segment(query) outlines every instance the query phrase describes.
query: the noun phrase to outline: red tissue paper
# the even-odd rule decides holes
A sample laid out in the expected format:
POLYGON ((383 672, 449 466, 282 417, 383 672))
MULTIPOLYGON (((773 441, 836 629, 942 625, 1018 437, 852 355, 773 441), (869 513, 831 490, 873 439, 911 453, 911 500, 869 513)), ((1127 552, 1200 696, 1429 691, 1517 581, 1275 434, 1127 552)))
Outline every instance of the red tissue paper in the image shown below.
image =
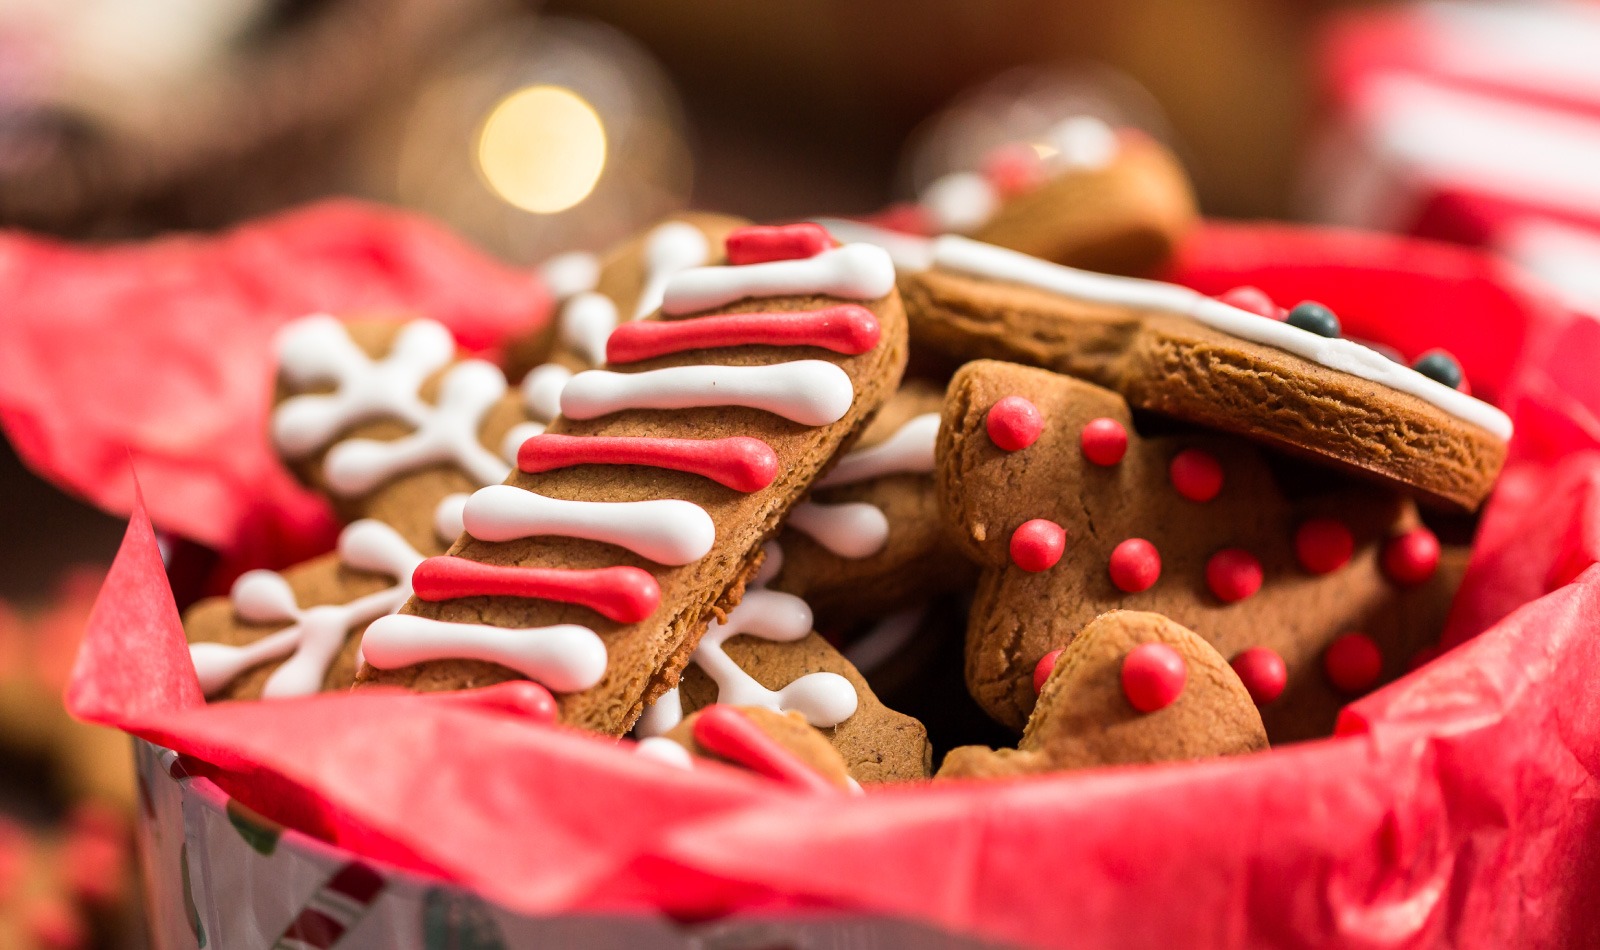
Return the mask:
POLYGON ((509 335, 543 325, 550 308, 548 295, 534 275, 494 263, 434 223, 397 211, 340 200, 293 211, 211 237, 182 235, 149 242, 94 247, 64 244, 16 232, 0 232, 0 424, 24 462, 102 509, 126 515, 134 506, 130 457, 143 484, 149 515, 157 527, 224 552, 247 566, 291 564, 329 546, 336 528, 325 503, 296 485, 264 440, 274 372, 271 337, 282 322, 309 313, 424 313, 448 325, 467 350, 490 349, 509 335))
POLYGON ((915 918, 963 934, 1035 946, 1600 946, 1600 652, 1600 570, 1585 567, 1600 531, 1600 390, 1567 382, 1600 359, 1600 338, 1528 296, 1476 255, 1391 239, 1292 229, 1216 226, 1184 253, 1173 276, 1209 291, 1256 284, 1281 301, 1321 298, 1365 336, 1405 350, 1445 344, 1524 427, 1504 489, 1490 503, 1465 591, 1462 646, 1346 709, 1338 737, 1225 760, 1081 772, 1002 783, 939 784, 873 790, 861 798, 821 797, 711 764, 686 773, 492 705, 378 691, 261 703, 201 705, 148 521, 138 509, 90 624, 68 696, 74 712, 179 750, 246 806, 368 856, 441 876, 524 912, 659 911, 682 917, 843 911, 915 918))

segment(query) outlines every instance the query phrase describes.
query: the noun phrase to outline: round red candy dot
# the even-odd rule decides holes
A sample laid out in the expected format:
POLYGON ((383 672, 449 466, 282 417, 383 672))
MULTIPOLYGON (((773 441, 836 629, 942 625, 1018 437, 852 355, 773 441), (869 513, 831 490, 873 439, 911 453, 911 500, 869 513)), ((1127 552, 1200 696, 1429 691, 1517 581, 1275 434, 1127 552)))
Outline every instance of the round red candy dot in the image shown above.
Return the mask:
POLYGON ((1206 580, 1209 588, 1220 600, 1230 603, 1246 599, 1258 591, 1263 581, 1263 569, 1258 559, 1244 549, 1230 548, 1218 551, 1208 561, 1205 571, 1206 580))
POLYGON ((1323 659, 1326 675, 1335 687, 1344 692, 1353 694, 1365 692, 1376 684, 1381 674, 1382 657, 1378 647, 1370 637, 1360 633, 1347 633, 1336 639, 1325 651, 1323 659))
POLYGON ((1036 406, 1026 399, 1018 396, 1007 396, 995 403, 987 413, 985 423, 988 434, 995 445, 1005 451, 1012 452, 1027 448, 1035 442, 1043 428, 1042 415, 1036 406))
POLYGON ((1042 692, 1043 687, 1053 670, 1062 651, 1058 649, 1045 654, 1039 661, 1033 673, 1033 686, 1036 694, 1042 692))
POLYGON ((1267 647, 1254 647, 1243 651, 1233 658, 1230 665, 1238 676, 1255 703, 1259 706, 1272 702, 1281 695, 1286 685, 1287 673, 1285 662, 1279 654, 1267 647))
POLYGON ((1066 534, 1064 529, 1054 522, 1044 519, 1033 519, 1019 526, 1013 534, 1010 543, 1010 554, 1014 563, 1022 569, 1031 572, 1040 572, 1054 566, 1060 559, 1064 551, 1066 534))
POLYGON ((1112 466, 1121 461, 1125 455, 1128 444, 1128 434, 1123 425, 1114 419, 1101 417, 1093 420, 1086 424, 1080 435, 1080 441, 1083 454, 1091 463, 1102 466, 1112 466))
POLYGON ((981 163, 982 174, 1003 197, 1011 197, 1030 189, 1039 182, 1043 169, 1039 156, 1031 147, 1025 144, 1013 144, 999 147, 986 154, 981 163))
POLYGON ((1432 577, 1438 565, 1440 557, 1440 544, 1434 533, 1425 527, 1418 527, 1389 540, 1385 546, 1382 557, 1383 570, 1390 580, 1399 585, 1409 586, 1421 584, 1432 577))
POLYGON ((1120 590, 1127 593, 1136 593, 1146 590, 1156 583, 1160 575, 1161 563, 1159 552, 1151 542, 1140 538, 1131 538, 1123 541, 1116 546, 1109 559, 1109 571, 1112 582, 1120 590))
POLYGON ((1231 306, 1261 316, 1280 321, 1285 318, 1285 311, 1281 308, 1263 291, 1253 286, 1246 285, 1234 288, 1221 295, 1218 299, 1231 306))
POLYGON ((1220 492, 1223 482, 1223 474, 1220 462, 1210 453, 1196 449, 1186 449, 1174 456, 1169 468, 1169 476, 1175 490, 1182 496, 1191 501, 1203 503, 1214 499, 1220 492))
POLYGON ((1141 713, 1151 713, 1166 707, 1176 700, 1182 692, 1187 678, 1187 667, 1181 655, 1165 643, 1147 643, 1134 648, 1124 659, 1121 671, 1121 682, 1124 693, 1131 705, 1141 713))
POLYGON ((1294 546, 1299 563, 1309 572, 1315 574, 1325 574, 1333 572, 1348 563, 1354 553, 1354 539, 1349 529, 1336 518, 1313 518, 1301 524, 1295 533, 1294 546))

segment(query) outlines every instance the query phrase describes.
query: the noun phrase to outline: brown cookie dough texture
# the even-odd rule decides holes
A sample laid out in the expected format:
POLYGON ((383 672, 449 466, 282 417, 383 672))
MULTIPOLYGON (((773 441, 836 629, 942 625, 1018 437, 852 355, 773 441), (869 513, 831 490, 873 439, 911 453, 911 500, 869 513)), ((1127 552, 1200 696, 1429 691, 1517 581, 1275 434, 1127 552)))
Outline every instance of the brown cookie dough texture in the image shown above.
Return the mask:
MULTIPOLYGON (((548 535, 494 544, 463 536, 448 553, 491 565, 557 568, 599 568, 622 564, 648 570, 659 582, 662 602, 648 619, 631 625, 608 620, 584 607, 544 600, 503 597, 468 597, 436 604, 413 599, 401 612, 444 621, 526 628, 572 623, 594 629, 607 649, 607 669, 597 686, 558 697, 563 723, 616 735, 626 732, 644 708, 673 686, 708 623, 736 604, 760 557, 760 543, 776 534, 782 520, 836 453, 854 441, 898 385, 907 357, 906 320, 897 292, 861 304, 873 312, 882 330, 878 344, 866 353, 851 357, 813 347, 743 346, 684 352, 615 367, 626 374, 690 365, 759 366, 804 359, 828 360, 842 368, 852 381, 856 397, 844 417, 828 426, 808 427, 757 409, 737 407, 618 411, 589 421, 558 417, 548 431, 563 435, 708 439, 754 435, 776 451, 779 475, 769 487, 745 494, 692 474, 639 466, 583 465, 536 474, 514 471, 506 484, 561 500, 612 502, 670 498, 691 501, 708 513, 715 526, 715 542, 707 555, 685 566, 663 566, 615 546, 581 539, 548 535)), ((449 659, 384 672, 367 667, 356 685, 400 685, 423 691, 471 688, 519 677, 498 663, 449 659)), ((720 313, 812 310, 852 302, 820 295, 746 299, 682 318, 720 313)))
POLYGON ((970 235, 976 239, 1074 267, 1114 274, 1142 275, 1154 272, 1170 258, 1179 241, 1199 220, 1194 194, 1182 166, 1168 149, 1146 135, 1125 131, 1119 134, 1117 153, 1104 167, 1066 171, 1001 202, 993 215, 970 235))
POLYGON ((900 278, 915 343, 965 358, 993 358, 1029 364, 1084 378, 1121 393, 1131 405, 1231 433, 1373 477, 1464 508, 1477 508, 1493 485, 1506 456, 1506 441, 1417 397, 1311 361, 1288 352, 1227 334, 1184 316, 1066 296, 1019 283, 971 275, 937 264, 900 278))
POLYGON ((1432 576, 1413 586, 1390 580, 1381 564, 1384 542, 1418 525, 1414 507, 1397 494, 1366 485, 1336 482, 1332 489, 1279 484, 1262 453, 1246 441, 1194 433, 1144 438, 1135 429, 1127 403, 1117 394, 1081 380, 1014 364, 980 360, 964 367, 951 382, 938 448, 938 481, 944 514, 967 554, 984 566, 967 630, 967 683, 976 701, 1000 722, 1021 729, 1034 705, 1032 672, 1043 655, 1071 644, 1080 629, 1102 612, 1120 608, 1154 611, 1194 630, 1230 662, 1247 648, 1264 646, 1279 654, 1287 668, 1287 688, 1261 712, 1274 743, 1329 734, 1339 707, 1353 697, 1334 686, 1325 670, 1325 651, 1342 634, 1361 631, 1379 646, 1382 682, 1404 673, 1419 650, 1435 643, 1459 577, 1460 557, 1447 556, 1432 576), (1310 518, 1333 518, 1347 529, 1354 545, 1348 562, 1328 573, 1314 573, 1296 559, 1295 532, 1310 518), (1024 397, 1041 412, 1044 427, 1035 442, 1013 453, 998 448, 985 429, 986 414, 999 400, 1024 397), (1037 518, 1063 528, 1066 542, 1059 561, 1037 573, 1017 567, 1009 550, 1014 531, 1037 518), (1160 576, 1150 588, 1130 594, 1113 583, 1109 567, 1112 551, 1128 539, 1145 539, 1160 553, 1160 576), (1222 549, 1239 549, 1259 563, 1264 580, 1254 594, 1225 602, 1207 581, 1210 561, 1222 549), (1210 501, 1195 502, 1176 491, 1169 470, 1175 455, 1196 449, 1220 463, 1221 489, 1210 501), (1086 459, 1079 439, 1087 423, 1111 419, 1128 433, 1127 453, 1115 464, 1101 466, 1086 459))
MULTIPOLYGON (((736 707, 757 729, 803 764, 842 790, 849 790, 851 773, 840 753, 824 734, 812 726, 798 713, 779 713, 760 707, 736 707)), ((700 746, 694 736, 694 725, 700 714, 696 712, 665 734, 665 738, 677 743, 694 755, 738 767, 742 764, 724 758, 700 746)))
POLYGON ((611 300, 620 322, 635 318, 647 286, 668 276, 672 269, 723 263, 725 236, 750 222, 738 217, 704 212, 683 212, 666 217, 598 255, 582 252, 561 253, 543 266, 544 277, 557 299, 553 318, 537 332, 511 340, 505 349, 508 376, 515 379, 547 361, 576 372, 599 364, 576 343, 572 318, 574 297, 593 291, 611 300), (651 238, 667 226, 686 225, 699 231, 705 240, 706 258, 690 262, 675 257, 653 261, 647 252, 651 238))
MULTIPOLYGON (((478 487, 469 475, 448 462, 417 467, 387 480, 360 496, 342 497, 328 489, 322 465, 331 447, 350 437, 392 441, 412 432, 411 427, 394 419, 376 419, 348 427, 319 451, 292 464, 306 484, 329 496, 342 516, 351 521, 371 519, 390 526, 419 557, 442 553, 449 541, 439 537, 434 524, 435 511, 444 497, 478 487)), ((347 565, 337 551, 300 564, 280 573, 301 612, 332 605, 343 605, 390 588, 404 579, 347 565)), ((287 622, 251 622, 240 617, 230 596, 204 599, 184 612, 185 635, 191 644, 211 643, 242 648, 291 625, 287 622)), ((478 438, 485 448, 495 452, 513 427, 529 421, 519 394, 509 390, 483 416, 478 438)), ((367 625, 363 622, 350 626, 345 642, 328 664, 322 683, 322 690, 348 689, 354 682, 360 635, 367 625)), ((374 360, 385 356, 406 323, 367 320, 346 326, 351 339, 374 360)), ((258 699, 267 680, 282 666, 286 658, 266 661, 251 668, 211 695, 213 699, 258 699)), ((419 391, 425 402, 436 402, 440 378, 460 361, 455 361, 423 383, 419 391)), ((278 403, 295 394, 280 386, 278 403)))
MULTIPOLYGON (((815 632, 795 642, 774 642, 747 635, 732 636, 722 647, 726 657, 762 686, 775 692, 808 674, 824 672, 843 676, 857 692, 857 711, 836 726, 813 731, 827 740, 842 758, 851 776, 863 784, 914 780, 927 777, 931 768, 931 750, 924 727, 915 719, 885 707, 855 667, 815 632)), ((719 700, 719 687, 700 665, 692 664, 684 671, 679 688, 684 711, 696 711, 719 700)))
MULTIPOLYGON (((847 484, 813 489, 807 502, 824 510, 841 511, 840 506, 866 505, 881 511, 889 529, 883 547, 862 558, 841 554, 795 526, 793 516, 780 536, 784 564, 771 587, 801 596, 811 605, 824 629, 833 630, 876 619, 907 605, 922 603, 930 597, 970 588, 977 574, 973 566, 948 538, 939 511, 932 469, 925 471, 898 471, 847 484)), ((942 412, 943 389, 925 380, 906 380, 877 416, 845 459, 884 444, 912 422, 916 432, 929 431, 931 459, 931 428, 912 421, 942 412)))
POLYGON ((937 778, 996 778, 1104 766, 1200 759, 1265 750, 1268 744, 1261 718, 1247 690, 1224 658, 1210 644, 1190 630, 1159 614, 1120 610, 1103 614, 1087 625, 1062 652, 1044 685, 1017 748, 996 750, 974 745, 952 749, 940 767, 937 778), (1123 664, 1132 651, 1143 644, 1164 644, 1177 653, 1187 670, 1182 690, 1169 705, 1144 713, 1132 705, 1122 683, 1123 664))

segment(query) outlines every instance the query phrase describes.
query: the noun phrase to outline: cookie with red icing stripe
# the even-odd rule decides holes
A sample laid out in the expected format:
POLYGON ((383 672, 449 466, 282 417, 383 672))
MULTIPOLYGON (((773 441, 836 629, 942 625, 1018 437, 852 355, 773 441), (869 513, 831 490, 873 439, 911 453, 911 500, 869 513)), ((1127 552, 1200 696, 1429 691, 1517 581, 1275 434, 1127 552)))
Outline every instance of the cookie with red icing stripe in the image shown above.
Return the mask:
POLYGON ((1413 367, 1341 336, 1336 315, 1310 301, 1285 310, 1248 288, 1216 300, 1175 285, 1089 273, 964 238, 947 235, 926 246, 901 279, 915 342, 960 358, 997 358, 1036 365, 1081 377, 1118 391, 1135 407, 1240 435, 1471 510, 1483 502, 1504 461, 1512 424, 1502 411, 1465 393, 1460 368, 1446 354, 1426 354, 1413 367))
POLYGON ((420 566, 418 594, 399 615, 376 621, 364 635, 362 684, 397 684, 423 690, 456 689, 527 676, 559 693, 563 722, 614 734, 625 732, 648 704, 672 688, 708 624, 736 605, 760 558, 760 548, 837 453, 855 439, 897 386, 906 360, 905 325, 889 257, 872 245, 823 246, 780 229, 761 229, 728 241, 729 259, 754 262, 682 269, 663 282, 661 310, 646 319, 621 324, 607 337, 607 367, 574 375, 560 392, 560 415, 545 433, 522 444, 517 469, 505 483, 478 490, 463 508, 465 533, 448 554, 420 566))
POLYGON ((1172 620, 1154 613, 1117 609, 1094 619, 1051 661, 1018 748, 995 750, 973 745, 952 749, 940 767, 937 778, 997 778, 1092 767, 1207 758, 1265 750, 1268 743, 1261 717, 1245 684, 1224 658, 1201 637, 1172 620))
POLYGON ((991 361, 965 365, 951 382, 940 435, 938 478, 944 517, 964 549, 983 569, 967 634, 967 682, 974 697, 996 720, 1021 729, 1034 705, 1033 673, 1044 656, 1070 645, 1089 620, 1110 609, 1156 611, 1195 631, 1240 670, 1274 742, 1326 735, 1343 703, 1407 669, 1417 652, 1437 639, 1464 560, 1461 551, 1443 551, 1406 500, 1394 492, 1279 463, 1245 440, 1200 431, 1141 436, 1124 399, 1107 389, 1050 371, 991 361))

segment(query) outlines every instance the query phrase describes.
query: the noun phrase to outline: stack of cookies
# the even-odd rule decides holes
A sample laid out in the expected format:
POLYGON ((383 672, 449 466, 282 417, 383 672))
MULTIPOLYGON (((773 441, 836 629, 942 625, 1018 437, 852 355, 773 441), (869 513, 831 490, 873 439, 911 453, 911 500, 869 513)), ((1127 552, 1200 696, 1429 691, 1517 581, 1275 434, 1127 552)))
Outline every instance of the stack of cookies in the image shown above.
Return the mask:
POLYGON ((1216 298, 1134 276, 1160 264, 1197 217, 1179 165, 1149 139, 1074 121, 1045 149, 1003 151, 982 169, 941 182, 896 229, 831 219, 772 227, 701 213, 665 220, 605 255, 563 254, 541 268, 559 306, 547 331, 509 345, 506 367, 463 357, 438 323, 302 318, 278 337, 279 389, 268 438, 306 484, 326 494, 347 522, 335 553, 282 572, 248 572, 226 597, 196 604, 184 618, 202 688, 213 700, 249 700, 379 686, 458 692, 523 680, 562 725, 629 740, 636 753, 677 769, 715 760, 822 793, 924 778, 977 778, 1240 753, 1330 733, 1341 705, 1407 670, 1436 643, 1466 556, 1423 523, 1418 504, 1450 521, 1482 504, 1503 462, 1510 426, 1504 414, 1470 395, 1459 365, 1437 350, 1408 365, 1394 353, 1341 337, 1338 316, 1315 302, 1275 301, 1249 287, 1216 298), (883 702, 862 671, 926 708, 971 709, 1007 747, 962 746, 933 761, 953 740, 883 702), (958 657, 925 647, 941 630, 964 626, 958 657))

